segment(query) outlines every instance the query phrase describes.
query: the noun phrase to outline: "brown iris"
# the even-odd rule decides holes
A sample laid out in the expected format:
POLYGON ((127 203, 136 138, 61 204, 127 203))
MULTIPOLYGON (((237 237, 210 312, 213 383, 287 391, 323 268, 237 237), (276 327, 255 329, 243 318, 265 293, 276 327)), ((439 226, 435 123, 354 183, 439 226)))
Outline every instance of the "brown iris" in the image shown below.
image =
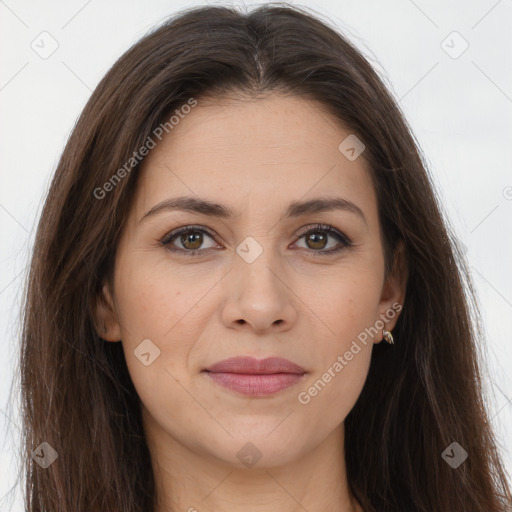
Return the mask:
POLYGON ((190 231, 185 234, 182 234, 180 238, 181 242, 185 248, 192 250, 199 249, 203 242, 203 233, 196 231, 190 231))
POLYGON ((307 235, 306 240, 308 244, 308 246, 312 249, 322 249, 325 247, 328 234, 322 233, 314 232, 316 233, 311 233, 307 235), (310 241, 313 245, 314 246, 309 245, 310 241), (321 245, 316 245, 319 244, 321 245))

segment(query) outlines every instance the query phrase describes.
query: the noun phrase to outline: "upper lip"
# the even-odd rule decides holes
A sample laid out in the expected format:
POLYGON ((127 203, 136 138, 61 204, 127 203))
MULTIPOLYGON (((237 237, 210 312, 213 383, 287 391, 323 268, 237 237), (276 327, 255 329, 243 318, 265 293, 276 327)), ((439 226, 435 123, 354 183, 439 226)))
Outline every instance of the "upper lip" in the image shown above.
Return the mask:
POLYGON ((297 374, 303 374, 307 372, 300 366, 286 359, 278 357, 268 357, 261 360, 248 356, 234 357, 220 361, 206 368, 205 371, 217 373, 259 374, 263 375, 268 374, 284 373, 297 374))

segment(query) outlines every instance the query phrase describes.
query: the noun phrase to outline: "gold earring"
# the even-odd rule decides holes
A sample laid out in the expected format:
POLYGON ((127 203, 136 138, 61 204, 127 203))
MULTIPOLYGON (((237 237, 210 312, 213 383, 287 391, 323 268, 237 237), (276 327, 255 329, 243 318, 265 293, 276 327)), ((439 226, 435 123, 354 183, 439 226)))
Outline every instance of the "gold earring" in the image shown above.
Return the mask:
POLYGON ((391 332, 384 330, 383 331, 383 336, 387 343, 390 344, 394 344, 394 340, 392 335, 391 332))

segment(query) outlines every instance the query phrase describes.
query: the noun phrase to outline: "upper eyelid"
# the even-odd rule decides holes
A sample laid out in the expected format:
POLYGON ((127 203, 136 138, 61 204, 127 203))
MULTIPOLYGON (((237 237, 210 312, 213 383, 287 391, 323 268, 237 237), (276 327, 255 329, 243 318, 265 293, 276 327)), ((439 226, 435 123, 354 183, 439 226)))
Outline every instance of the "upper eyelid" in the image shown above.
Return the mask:
MULTIPOLYGON (((318 230, 323 230, 332 235, 336 235, 341 239, 344 244, 348 245, 352 243, 350 239, 341 231, 330 224, 318 223, 308 225, 295 232, 294 235, 296 238, 295 242, 311 231, 318 230)), ((194 231, 194 230, 206 233, 209 236, 216 241, 217 235, 215 233, 205 226, 191 224, 193 225, 186 225, 175 229, 166 234, 160 241, 164 244, 169 244, 171 240, 182 233, 186 233, 188 231, 194 231)), ((195 249, 198 251, 209 250, 207 249, 195 249)), ((176 248, 179 250, 182 248, 176 248)))
POLYGON ((160 240, 164 243, 168 243, 173 238, 177 236, 182 233, 184 233, 188 231, 192 231, 196 230, 197 231, 204 232, 212 238, 216 238, 217 235, 204 226, 196 225, 188 225, 172 230, 163 236, 164 237, 160 240))

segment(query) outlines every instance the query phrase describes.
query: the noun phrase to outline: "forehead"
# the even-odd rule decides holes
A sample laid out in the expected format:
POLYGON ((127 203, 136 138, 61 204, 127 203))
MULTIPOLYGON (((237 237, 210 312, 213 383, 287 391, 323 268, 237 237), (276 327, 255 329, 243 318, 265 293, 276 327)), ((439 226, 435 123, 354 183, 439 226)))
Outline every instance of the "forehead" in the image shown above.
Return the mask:
POLYGON ((201 100, 186 115, 182 114, 179 120, 145 158, 137 192, 137 209, 146 211, 156 203, 175 196, 192 195, 224 203, 236 212, 244 209, 248 200, 259 205, 258 212, 276 205, 323 195, 338 195, 359 203, 369 217, 376 214, 375 204, 376 199, 368 168, 363 155, 351 161, 339 150, 339 146, 351 133, 318 102, 294 96, 269 95, 258 99, 212 98, 201 100))

